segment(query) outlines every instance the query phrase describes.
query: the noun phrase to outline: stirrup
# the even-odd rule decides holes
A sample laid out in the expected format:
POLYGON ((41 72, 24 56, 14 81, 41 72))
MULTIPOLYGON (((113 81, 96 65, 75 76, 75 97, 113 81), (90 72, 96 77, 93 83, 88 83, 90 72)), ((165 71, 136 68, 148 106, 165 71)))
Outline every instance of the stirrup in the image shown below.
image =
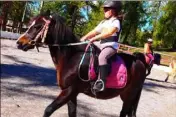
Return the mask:
POLYGON ((103 91, 105 89, 104 82, 102 79, 98 79, 95 83, 93 87, 94 90, 99 91, 103 91), (97 89, 96 85, 98 84, 96 83, 101 83, 102 84, 102 88, 101 89, 97 89))

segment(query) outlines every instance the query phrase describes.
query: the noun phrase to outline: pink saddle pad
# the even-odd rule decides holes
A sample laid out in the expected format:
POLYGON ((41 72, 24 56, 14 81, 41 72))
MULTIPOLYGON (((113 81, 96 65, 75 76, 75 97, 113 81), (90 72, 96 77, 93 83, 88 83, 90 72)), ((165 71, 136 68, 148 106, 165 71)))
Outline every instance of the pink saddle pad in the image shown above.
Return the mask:
MULTIPOLYGON (((127 70, 123 60, 119 57, 117 55, 116 61, 113 61, 111 65, 111 72, 107 78, 106 84, 106 88, 124 88, 126 86, 127 80, 127 70)), ((89 75, 92 81, 93 80, 98 77, 95 77, 95 73, 94 69, 89 69, 89 75)))
POLYGON ((145 55, 146 63, 149 64, 150 64, 151 61, 154 61, 154 58, 152 54, 148 54, 148 55, 149 56, 145 55))

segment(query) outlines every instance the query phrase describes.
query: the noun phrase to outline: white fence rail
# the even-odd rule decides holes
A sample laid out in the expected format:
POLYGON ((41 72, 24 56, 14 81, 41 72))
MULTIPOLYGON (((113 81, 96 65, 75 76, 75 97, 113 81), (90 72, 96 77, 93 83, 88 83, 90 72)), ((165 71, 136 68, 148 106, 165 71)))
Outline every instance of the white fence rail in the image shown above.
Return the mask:
POLYGON ((13 39, 18 39, 21 34, 17 33, 10 32, 4 31, 0 31, 0 38, 13 39))

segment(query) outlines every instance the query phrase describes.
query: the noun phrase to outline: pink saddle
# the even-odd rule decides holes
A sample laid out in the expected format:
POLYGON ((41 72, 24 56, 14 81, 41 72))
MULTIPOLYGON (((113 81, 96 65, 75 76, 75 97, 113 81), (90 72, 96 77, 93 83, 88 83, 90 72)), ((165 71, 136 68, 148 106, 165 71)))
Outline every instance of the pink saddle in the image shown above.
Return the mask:
MULTIPOLYGON (((127 70, 123 60, 122 61, 121 57, 116 56, 116 60, 112 61, 111 64, 111 72, 107 78, 106 84, 106 88, 124 88, 126 86, 127 80, 127 70)), ((96 75, 93 65, 91 68, 90 66, 89 73, 89 78, 92 80, 94 80, 98 78, 96 75)))

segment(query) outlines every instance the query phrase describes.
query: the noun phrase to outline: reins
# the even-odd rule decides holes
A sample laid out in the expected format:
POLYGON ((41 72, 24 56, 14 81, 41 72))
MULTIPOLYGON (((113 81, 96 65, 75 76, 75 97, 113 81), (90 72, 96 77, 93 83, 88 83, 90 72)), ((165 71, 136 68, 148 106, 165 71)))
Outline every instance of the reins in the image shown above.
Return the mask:
POLYGON ((61 44, 63 45, 57 44, 46 44, 49 46, 75 46, 79 45, 88 44, 89 42, 90 41, 85 41, 83 42, 72 43, 66 44, 61 44))

